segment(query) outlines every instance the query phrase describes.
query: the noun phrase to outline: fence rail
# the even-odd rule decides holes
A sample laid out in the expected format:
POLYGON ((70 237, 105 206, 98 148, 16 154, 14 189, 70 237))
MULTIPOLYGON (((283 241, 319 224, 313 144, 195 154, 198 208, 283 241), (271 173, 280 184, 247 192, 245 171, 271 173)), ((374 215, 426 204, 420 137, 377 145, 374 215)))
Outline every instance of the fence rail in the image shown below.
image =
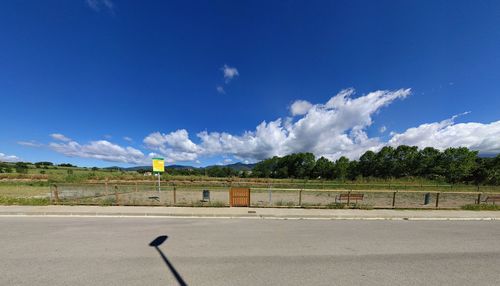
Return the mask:
MULTIPOLYGON (((293 188, 281 188, 275 185, 273 186, 251 188, 250 206, 257 207, 300 207, 323 208, 406 208, 439 209, 456 209, 466 205, 487 203, 489 197, 498 196, 498 192, 476 191, 453 191, 448 189, 444 191, 439 190, 411 189, 396 188, 392 189, 354 189, 350 188, 338 189, 314 189, 297 187, 293 188)), ((163 183, 160 189, 155 184, 137 184, 95 183, 91 184, 64 184, 50 185, 50 198, 54 204, 110 205, 145 205, 168 206, 229 206, 229 186, 197 186, 177 184, 167 184, 163 183)))

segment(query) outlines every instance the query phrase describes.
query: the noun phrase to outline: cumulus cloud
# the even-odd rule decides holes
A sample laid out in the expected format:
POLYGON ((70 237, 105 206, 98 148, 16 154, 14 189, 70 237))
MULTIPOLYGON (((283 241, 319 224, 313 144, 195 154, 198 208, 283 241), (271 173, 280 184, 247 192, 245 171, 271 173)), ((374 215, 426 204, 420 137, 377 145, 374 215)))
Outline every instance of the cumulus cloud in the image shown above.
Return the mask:
POLYGON ((123 140, 130 142, 133 142, 133 139, 131 137, 125 136, 124 135, 123 140))
POLYGON ((240 75, 238 71, 235 67, 231 67, 226 64, 222 67, 222 69, 224 76, 225 82, 228 83, 234 78, 240 75))
POLYGON ((500 121, 493 122, 488 124, 476 123, 472 122, 468 123, 455 123, 456 116, 452 116, 454 117, 438 122, 422 124, 420 126, 407 129, 404 133, 394 133, 388 144, 393 146, 402 145, 402 144, 423 147, 431 146, 442 150, 451 147, 466 147, 473 150, 477 150, 485 154, 493 154, 500 153, 500 121))
POLYGON ((317 155, 334 159, 343 155, 353 158, 358 156, 368 149, 377 150, 385 144, 377 138, 369 138, 365 132, 366 128, 372 124, 372 115, 395 100, 404 98, 410 94, 410 89, 403 89, 392 91, 376 91, 353 99, 354 89, 348 89, 340 92, 324 104, 312 104, 305 110, 301 110, 302 115, 294 121, 288 118, 281 118, 268 122, 264 121, 258 125, 254 131, 247 131, 240 135, 235 135, 224 132, 210 132, 204 131, 197 134, 200 143, 196 144, 191 141, 186 130, 178 130, 169 134, 151 133, 144 141, 148 147, 159 151, 167 156, 169 151, 174 155, 184 151, 184 158, 189 153, 195 160, 200 156, 229 155, 242 160, 254 161, 264 159, 276 155, 280 156, 296 152, 312 152, 317 155), (177 139, 181 142, 185 142, 189 148, 174 148, 172 142, 166 142, 166 136, 171 136, 182 131, 182 135, 177 139))
POLYGON ((19 157, 18 157, 14 155, 7 155, 3 153, 0 153, 0 162, 16 162, 20 161, 19 157))
MULTIPOLYGON (((168 163, 183 161, 199 162, 204 157, 222 156, 224 158, 232 158, 246 162, 253 162, 275 156, 281 156, 298 152, 313 152, 317 157, 324 156, 333 160, 343 156, 357 160, 361 154, 368 150, 376 151, 384 146, 411 145, 422 147, 432 146, 440 149, 462 146, 485 153, 500 153, 500 120, 487 124, 470 122, 466 123, 455 123, 457 116, 438 122, 424 124, 410 128, 400 133, 390 132, 388 142, 378 137, 368 137, 367 130, 373 123, 374 116, 384 108, 397 100, 403 99, 411 94, 411 89, 387 90, 380 90, 356 97, 354 89, 345 89, 329 99, 326 103, 313 104, 306 101, 296 101, 291 107, 291 112, 295 117, 278 118, 271 121, 263 121, 253 130, 246 131, 241 134, 233 134, 226 132, 213 132, 205 131, 197 133, 192 141, 187 130, 181 129, 169 133, 153 132, 143 139, 144 147, 150 152, 147 156, 139 150, 129 147, 123 147, 104 140, 92 142, 82 145, 60 134, 50 135, 58 141, 49 144, 50 148, 68 156, 74 156, 134 164, 149 164, 149 158, 162 155, 168 163)), ((380 132, 386 131, 382 125, 380 132)))
POLYGON ((75 141, 65 142, 55 142, 49 143, 49 148, 57 152, 70 157, 76 157, 89 158, 112 162, 117 162, 135 164, 144 164, 149 163, 148 158, 139 150, 132 147, 123 147, 105 140, 99 140, 97 141, 92 141, 87 144, 81 144, 75 141))
POLYGON ((304 115, 305 114, 311 109, 313 105, 309 102, 305 100, 297 100, 291 105, 290 110, 292 116, 300 115, 304 115))
POLYGON ((65 135, 58 133, 52 133, 54 134, 50 134, 50 138, 51 137, 56 140, 65 142, 69 142, 73 140, 72 139, 65 136, 65 135))
POLYGON ((196 160, 201 152, 201 148, 194 143, 189 139, 188 133, 185 129, 181 129, 167 134, 163 134, 159 132, 152 133, 146 137, 143 141, 147 148, 156 152, 165 157, 166 162, 185 161, 192 161, 196 160))

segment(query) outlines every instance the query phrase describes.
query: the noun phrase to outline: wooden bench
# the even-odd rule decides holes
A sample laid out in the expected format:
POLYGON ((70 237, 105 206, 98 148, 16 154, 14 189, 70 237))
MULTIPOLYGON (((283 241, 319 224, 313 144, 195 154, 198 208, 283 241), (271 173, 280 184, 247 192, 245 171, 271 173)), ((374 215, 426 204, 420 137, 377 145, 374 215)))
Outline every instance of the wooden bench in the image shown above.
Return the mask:
POLYGON ((486 198, 484 202, 486 203, 491 202, 494 204, 497 202, 500 202, 500 195, 491 195, 487 197, 486 198))
POLYGON ((346 201, 348 203, 352 203, 353 201, 356 203, 359 201, 363 201, 364 195, 365 194, 351 194, 347 193, 349 194, 341 194, 335 197, 335 201, 338 203, 342 203, 342 201, 346 201))

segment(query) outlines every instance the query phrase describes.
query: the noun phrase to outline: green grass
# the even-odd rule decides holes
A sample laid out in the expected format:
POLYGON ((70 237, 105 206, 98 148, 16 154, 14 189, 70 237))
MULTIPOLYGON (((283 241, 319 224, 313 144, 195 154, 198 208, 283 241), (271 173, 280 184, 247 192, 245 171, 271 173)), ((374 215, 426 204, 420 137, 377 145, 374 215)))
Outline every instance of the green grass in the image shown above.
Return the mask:
POLYGON ((471 210, 478 211, 483 210, 496 211, 500 210, 500 205, 486 204, 482 203, 484 204, 470 204, 462 206, 462 209, 467 210, 471 210))
POLYGON ((326 204, 326 208, 331 209, 344 209, 346 206, 346 204, 342 203, 335 203, 334 202, 326 204))
POLYGON ((51 203, 49 198, 22 198, 4 197, 0 197, 0 205, 28 205, 35 206, 50 205, 51 203))

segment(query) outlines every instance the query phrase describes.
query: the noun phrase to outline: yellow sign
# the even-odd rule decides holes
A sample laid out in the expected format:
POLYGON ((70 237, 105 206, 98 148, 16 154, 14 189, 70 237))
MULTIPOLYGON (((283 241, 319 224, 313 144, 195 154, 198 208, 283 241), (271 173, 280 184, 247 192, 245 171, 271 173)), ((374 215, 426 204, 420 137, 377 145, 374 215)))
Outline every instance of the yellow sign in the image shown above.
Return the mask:
POLYGON ((153 158, 152 160, 153 172, 164 172, 164 159, 162 158, 153 158))

